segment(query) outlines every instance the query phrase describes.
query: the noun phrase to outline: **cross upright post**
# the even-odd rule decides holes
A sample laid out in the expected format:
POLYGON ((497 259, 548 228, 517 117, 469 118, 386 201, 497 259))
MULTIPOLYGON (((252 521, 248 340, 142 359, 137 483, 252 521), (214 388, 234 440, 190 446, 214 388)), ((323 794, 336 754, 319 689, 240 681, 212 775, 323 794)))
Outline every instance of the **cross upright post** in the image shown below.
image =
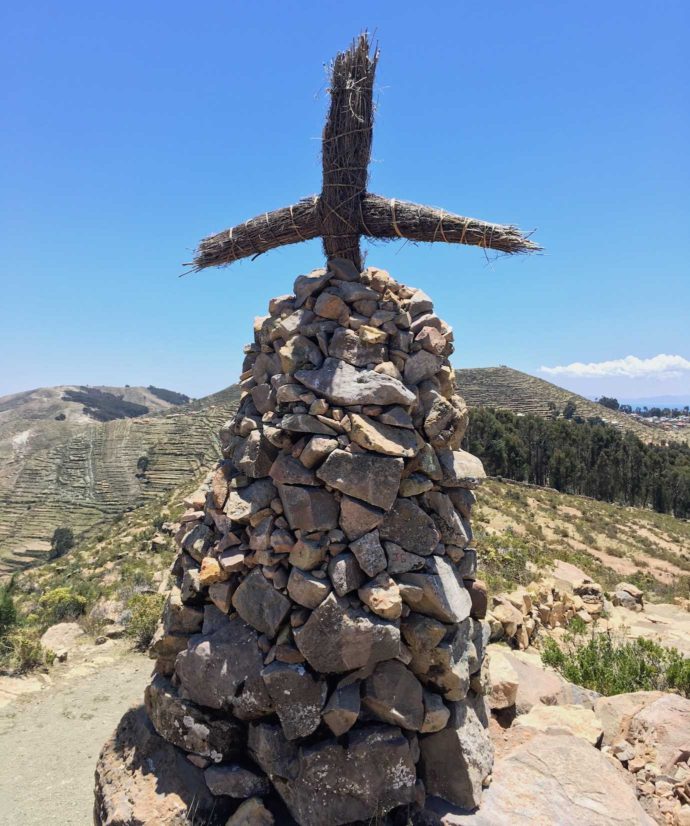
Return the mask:
POLYGON ((339 258, 350 260, 360 271, 362 267, 361 235, 375 239, 406 239, 416 242, 441 242, 472 245, 511 254, 539 251, 540 247, 514 226, 491 223, 446 212, 437 208, 382 197, 368 192, 367 187, 373 128, 373 83, 379 52, 377 48, 371 53, 368 35, 364 33, 358 37, 348 50, 337 55, 332 67, 330 92, 331 103, 323 134, 322 155, 323 180, 321 193, 280 209, 260 215, 232 228, 203 239, 191 264, 195 272, 210 266, 227 265, 246 257, 255 257, 277 247, 322 236, 326 259, 339 258))

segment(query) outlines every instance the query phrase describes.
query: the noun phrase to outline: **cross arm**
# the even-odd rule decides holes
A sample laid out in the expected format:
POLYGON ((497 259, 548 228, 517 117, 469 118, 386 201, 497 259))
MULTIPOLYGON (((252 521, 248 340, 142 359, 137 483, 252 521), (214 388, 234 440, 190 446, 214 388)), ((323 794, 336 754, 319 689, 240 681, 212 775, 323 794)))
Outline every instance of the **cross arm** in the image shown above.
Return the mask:
MULTIPOLYGON (((359 232, 372 238, 387 239, 403 238, 417 242, 442 242, 474 245, 510 254, 535 252, 542 249, 516 227, 490 223, 449 213, 436 208, 383 197, 366 192, 360 203, 359 232)), ((319 196, 312 196, 293 205, 260 215, 230 229, 208 237, 201 241, 191 265, 196 272, 210 266, 228 265, 243 258, 256 256, 278 247, 319 237, 322 233, 319 196)))

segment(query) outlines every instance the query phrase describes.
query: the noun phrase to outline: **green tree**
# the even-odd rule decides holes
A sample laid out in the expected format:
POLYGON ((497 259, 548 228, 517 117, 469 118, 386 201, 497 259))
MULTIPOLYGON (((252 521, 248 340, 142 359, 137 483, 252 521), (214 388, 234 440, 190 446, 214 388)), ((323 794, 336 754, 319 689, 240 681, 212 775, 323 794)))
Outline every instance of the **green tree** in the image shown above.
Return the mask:
POLYGON ((618 401, 616 398, 603 396, 597 400, 599 404, 609 409, 614 410, 619 410, 620 406, 618 401))
POLYGON ((74 546, 75 542, 73 532, 71 528, 61 527, 54 531, 51 541, 51 558, 56 558, 62 556, 74 546))
POLYGON ((12 597, 8 588, 3 588, 0 592, 0 638, 4 637, 17 622, 17 611, 12 597))

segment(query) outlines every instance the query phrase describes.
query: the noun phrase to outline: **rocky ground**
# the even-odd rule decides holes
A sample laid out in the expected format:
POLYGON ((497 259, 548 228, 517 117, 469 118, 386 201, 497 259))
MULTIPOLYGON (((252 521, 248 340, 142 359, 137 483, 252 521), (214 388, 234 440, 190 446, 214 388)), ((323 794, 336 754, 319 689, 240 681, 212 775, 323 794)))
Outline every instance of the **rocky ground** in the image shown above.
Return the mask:
POLYGON ((0 677, 0 825, 8 826, 46 826, 53 823, 62 826, 88 826, 92 821, 94 769, 99 751, 128 707, 140 701, 151 670, 150 661, 143 655, 132 652, 125 643, 110 641, 99 647, 86 640, 72 648, 65 662, 55 665, 48 673, 19 678, 0 677))

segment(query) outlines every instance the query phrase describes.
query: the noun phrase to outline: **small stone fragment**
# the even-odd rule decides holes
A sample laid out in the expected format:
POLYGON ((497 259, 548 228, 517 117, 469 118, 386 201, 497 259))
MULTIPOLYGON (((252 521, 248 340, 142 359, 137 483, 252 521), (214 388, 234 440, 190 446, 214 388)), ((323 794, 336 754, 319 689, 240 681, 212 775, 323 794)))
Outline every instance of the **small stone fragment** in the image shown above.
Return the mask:
POLYGON ((361 703, 360 694, 360 685, 358 681, 345 686, 338 687, 334 690, 322 712, 322 718, 333 734, 338 737, 350 730, 356 722, 360 712, 361 703))
POLYGON ((386 619, 394 620, 400 618, 402 611, 402 601, 397 583, 385 572, 372 579, 359 589, 358 594, 360 600, 376 614, 386 619))
POLYGON ((215 795, 225 795, 230 797, 243 799, 256 795, 267 795, 270 790, 270 783, 267 777, 259 775, 238 765, 230 765, 224 764, 207 768, 204 774, 205 779, 210 791, 215 795))
POLYGON ((385 553, 380 543, 378 530, 375 530, 350 543, 350 547, 356 558, 362 571, 370 577, 374 577, 386 568, 387 562, 385 553))

